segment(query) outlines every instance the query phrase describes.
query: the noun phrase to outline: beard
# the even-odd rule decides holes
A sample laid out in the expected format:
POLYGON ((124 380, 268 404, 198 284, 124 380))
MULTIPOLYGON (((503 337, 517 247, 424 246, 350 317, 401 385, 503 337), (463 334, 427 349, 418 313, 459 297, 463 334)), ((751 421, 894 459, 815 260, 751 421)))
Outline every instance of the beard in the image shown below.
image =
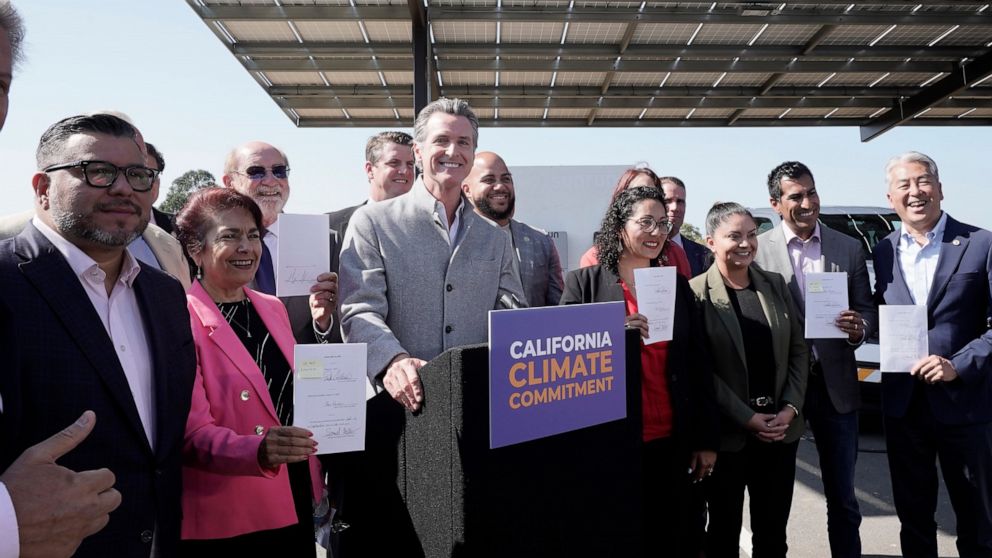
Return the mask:
POLYGON ((476 205, 479 211, 492 220, 499 221, 507 219, 513 215, 515 207, 515 197, 510 198, 505 210, 501 211, 498 210, 493 207, 486 196, 482 196, 476 200, 476 205))
POLYGON ((128 229, 121 225, 111 230, 105 230, 97 226, 93 221, 90 213, 83 213, 62 207, 60 196, 53 196, 51 200, 51 216, 59 231, 67 238, 76 238, 86 240, 110 247, 126 246, 143 233, 150 221, 150 217, 142 213, 141 208, 132 202, 126 201, 114 204, 97 204, 93 210, 101 210, 112 207, 130 207, 142 216, 136 228, 128 229))

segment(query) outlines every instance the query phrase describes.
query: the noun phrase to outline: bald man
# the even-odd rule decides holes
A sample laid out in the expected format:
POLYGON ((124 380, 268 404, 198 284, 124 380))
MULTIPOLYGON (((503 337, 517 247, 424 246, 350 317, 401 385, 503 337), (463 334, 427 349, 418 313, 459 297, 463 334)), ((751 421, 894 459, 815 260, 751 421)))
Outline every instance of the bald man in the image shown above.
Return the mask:
POLYGON ((515 204, 515 194, 513 178, 505 162, 498 154, 491 152, 478 152, 475 157, 471 171, 463 183, 462 190, 474 206, 475 212, 510 235, 521 282, 530 307, 557 305, 561 298, 563 287, 562 271, 558 254, 547 233, 513 219, 515 204))
MULTIPOLYGON (((265 142, 251 141, 233 149, 226 158, 222 180, 224 187, 231 188, 252 198, 262 211, 263 223, 267 231, 263 241, 263 251, 251 288, 275 296, 275 264, 278 260, 278 219, 288 201, 290 192, 288 158, 281 150, 265 142)), ((329 228, 330 242, 330 270, 317 276, 308 296, 290 296, 281 298, 287 309, 296 342, 300 344, 337 342, 341 340, 340 330, 334 319, 337 297, 337 274, 331 271, 337 268, 339 245, 336 232, 329 228)))

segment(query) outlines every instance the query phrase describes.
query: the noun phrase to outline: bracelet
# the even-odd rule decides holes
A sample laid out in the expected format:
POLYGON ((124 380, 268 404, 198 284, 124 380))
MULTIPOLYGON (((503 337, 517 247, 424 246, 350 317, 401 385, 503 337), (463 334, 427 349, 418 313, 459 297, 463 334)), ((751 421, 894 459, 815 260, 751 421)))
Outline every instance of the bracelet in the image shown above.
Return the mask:
POLYGON ((791 409, 795 412, 795 416, 797 417, 801 414, 800 413, 799 409, 794 405, 790 403, 785 403, 785 406, 791 409))

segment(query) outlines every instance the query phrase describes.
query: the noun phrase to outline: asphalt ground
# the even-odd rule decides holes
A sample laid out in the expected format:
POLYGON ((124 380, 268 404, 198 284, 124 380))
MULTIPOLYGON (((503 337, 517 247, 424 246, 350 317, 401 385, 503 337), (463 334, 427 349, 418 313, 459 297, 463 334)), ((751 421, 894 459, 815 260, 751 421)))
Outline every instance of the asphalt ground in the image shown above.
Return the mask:
MULTIPOLYGON (((856 492, 863 518, 861 528, 863 558, 902 557, 899 543, 899 523, 893 504, 884 437, 876 414, 863 417, 859 442, 860 446, 856 474, 856 492)), ((811 432, 807 432, 800 443, 797 459, 794 495, 788 530, 789 558, 824 558, 829 556, 826 520, 826 505, 823 493, 817 454, 811 432)), ((938 551, 941 558, 958 557, 955 545, 955 518, 941 478, 936 519, 938 526, 938 551)), ((751 558, 750 545, 749 518, 745 501, 744 528, 741 534, 741 557, 751 558)), ((326 558, 323 549, 318 546, 318 558, 326 558)))
MULTIPOLYGON (((863 416, 859 442, 860 448, 856 471, 856 493, 863 518, 860 530, 863 556, 869 558, 902 556, 899 543, 899 523, 893 503, 884 438, 878 416, 863 416)), ((794 558, 823 558, 829 556, 826 520, 826 509, 817 454, 811 433, 807 431, 798 450, 794 496, 788 531, 789 557, 794 558)), ((936 519, 938 526, 938 553, 941 558, 959 556, 955 544, 955 517, 941 478, 936 519)), ((744 530, 741 537, 741 557, 750 557, 750 533, 744 530)), ((749 522, 745 504, 745 529, 749 522)))

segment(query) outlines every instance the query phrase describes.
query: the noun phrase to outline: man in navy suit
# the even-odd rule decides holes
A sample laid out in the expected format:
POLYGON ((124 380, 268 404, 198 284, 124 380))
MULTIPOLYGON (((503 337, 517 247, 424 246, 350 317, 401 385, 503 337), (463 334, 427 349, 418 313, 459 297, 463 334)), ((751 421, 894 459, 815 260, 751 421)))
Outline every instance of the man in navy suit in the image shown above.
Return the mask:
POLYGON ((81 428, 93 431, 58 462, 73 471, 110 469, 122 502, 104 529, 82 541, 76 557, 176 557, 180 534, 181 452, 196 363, 184 292, 178 280, 135 259, 126 248, 148 225, 154 170, 147 168, 143 143, 133 126, 115 116, 101 114, 68 117, 52 125, 42 136, 37 151, 38 171, 32 178, 37 214, 18 236, 0 242, 0 352, 6 364, 0 382, 4 410, 0 416, 0 470, 16 467, 18 455, 83 416, 81 428))
POLYGON ((957 518, 957 546, 961 557, 992 556, 992 332, 989 328, 992 311, 992 232, 959 222, 940 210, 943 193, 936 162, 922 153, 908 152, 891 159, 886 168, 889 202, 902 221, 902 229, 892 233, 875 248, 876 300, 879 304, 926 305, 930 354, 916 362, 909 373, 884 373, 882 381, 882 402, 894 501, 901 524, 900 539, 904 557, 936 557, 937 459, 957 518))
POLYGON ((666 203, 667 215, 672 225, 673 234, 669 236, 670 241, 682 247, 685 252, 690 265, 691 272, 693 277, 701 274, 708 269, 710 250, 706 247, 683 236, 680 232, 684 221, 686 206, 686 190, 684 182, 679 178, 672 176, 660 177, 666 203))

